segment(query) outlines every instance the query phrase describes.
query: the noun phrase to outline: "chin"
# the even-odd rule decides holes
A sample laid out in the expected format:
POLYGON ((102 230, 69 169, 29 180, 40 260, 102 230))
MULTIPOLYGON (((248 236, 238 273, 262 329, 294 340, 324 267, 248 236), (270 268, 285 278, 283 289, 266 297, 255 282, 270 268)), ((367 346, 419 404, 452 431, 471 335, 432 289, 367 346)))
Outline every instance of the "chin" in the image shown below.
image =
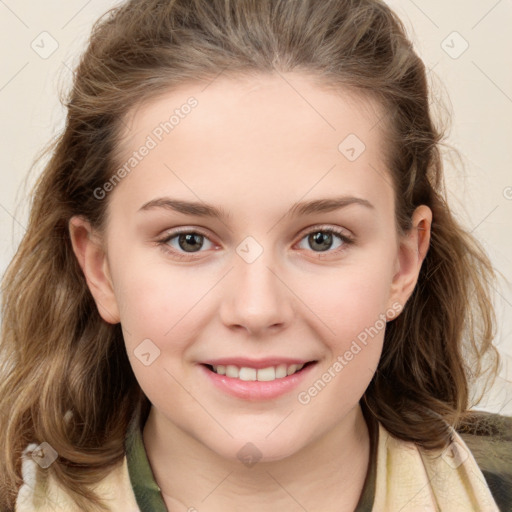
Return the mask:
POLYGON ((278 436, 271 441, 265 438, 267 434, 251 437, 249 435, 243 439, 237 439, 230 443, 229 447, 223 447, 219 450, 215 450, 219 456, 235 461, 240 462, 248 467, 252 467, 255 463, 261 463, 281 461, 295 454, 300 447, 293 441, 293 437, 286 436, 286 439, 278 436))

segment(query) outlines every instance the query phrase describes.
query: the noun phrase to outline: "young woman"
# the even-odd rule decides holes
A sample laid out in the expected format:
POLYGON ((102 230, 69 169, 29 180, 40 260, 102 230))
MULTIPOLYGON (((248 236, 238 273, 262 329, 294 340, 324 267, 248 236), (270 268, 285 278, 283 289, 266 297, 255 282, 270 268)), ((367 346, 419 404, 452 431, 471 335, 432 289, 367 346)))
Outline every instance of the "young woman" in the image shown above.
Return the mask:
POLYGON ((131 0, 99 20, 76 73, 65 128, 36 187, 29 227, 4 281, 0 398, 2 511, 218 511, 222 510, 339 512, 366 511, 498 511, 512 508, 510 417, 472 412, 468 389, 481 374, 495 374, 499 359, 493 345, 494 315, 489 294, 494 272, 479 244, 453 218, 442 191, 441 133, 431 118, 425 70, 396 15, 379 0, 131 0))

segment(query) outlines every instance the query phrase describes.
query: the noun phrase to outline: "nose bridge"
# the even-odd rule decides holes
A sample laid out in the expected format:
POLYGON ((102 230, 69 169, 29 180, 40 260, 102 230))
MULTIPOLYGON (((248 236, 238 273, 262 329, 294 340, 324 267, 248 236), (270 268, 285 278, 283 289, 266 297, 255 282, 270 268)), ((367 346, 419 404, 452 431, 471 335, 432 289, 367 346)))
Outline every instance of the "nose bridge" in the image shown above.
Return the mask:
POLYGON ((292 309, 290 301, 290 293, 280 277, 275 252, 270 248, 265 248, 252 237, 248 237, 237 246, 228 293, 224 294, 224 299, 221 307, 222 319, 225 324, 229 326, 235 325, 242 326, 252 333, 258 332, 277 325, 282 326, 288 323, 292 315, 292 309))

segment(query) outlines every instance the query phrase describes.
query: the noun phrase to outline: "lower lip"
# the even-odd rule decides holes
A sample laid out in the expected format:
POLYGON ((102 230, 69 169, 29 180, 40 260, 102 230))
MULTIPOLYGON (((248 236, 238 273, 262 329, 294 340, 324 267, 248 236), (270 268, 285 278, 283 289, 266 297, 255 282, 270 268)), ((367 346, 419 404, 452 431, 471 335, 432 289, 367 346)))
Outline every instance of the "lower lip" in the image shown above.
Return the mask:
POLYGON ((316 362, 309 365, 298 372, 289 376, 271 381, 245 381, 235 378, 228 377, 224 375, 220 375, 210 370, 205 365, 200 364, 201 371, 205 374, 218 389, 232 396, 246 400, 252 400, 256 401, 273 399, 290 392, 299 386, 310 373, 316 365, 316 362))

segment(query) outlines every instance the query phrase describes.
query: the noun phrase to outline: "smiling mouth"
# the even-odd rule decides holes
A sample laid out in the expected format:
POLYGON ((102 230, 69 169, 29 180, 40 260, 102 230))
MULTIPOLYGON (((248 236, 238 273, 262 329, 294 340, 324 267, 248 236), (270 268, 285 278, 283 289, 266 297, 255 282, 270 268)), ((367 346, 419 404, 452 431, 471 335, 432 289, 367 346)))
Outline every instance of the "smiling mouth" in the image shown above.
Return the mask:
POLYGON ((276 380, 281 380, 287 377, 303 371, 307 367, 316 363, 318 361, 310 361, 302 365, 293 364, 289 365, 283 364, 258 369, 249 367, 240 367, 233 365, 218 365, 202 364, 210 371, 219 375, 223 375, 229 378, 245 381, 253 381, 268 382, 276 380))

